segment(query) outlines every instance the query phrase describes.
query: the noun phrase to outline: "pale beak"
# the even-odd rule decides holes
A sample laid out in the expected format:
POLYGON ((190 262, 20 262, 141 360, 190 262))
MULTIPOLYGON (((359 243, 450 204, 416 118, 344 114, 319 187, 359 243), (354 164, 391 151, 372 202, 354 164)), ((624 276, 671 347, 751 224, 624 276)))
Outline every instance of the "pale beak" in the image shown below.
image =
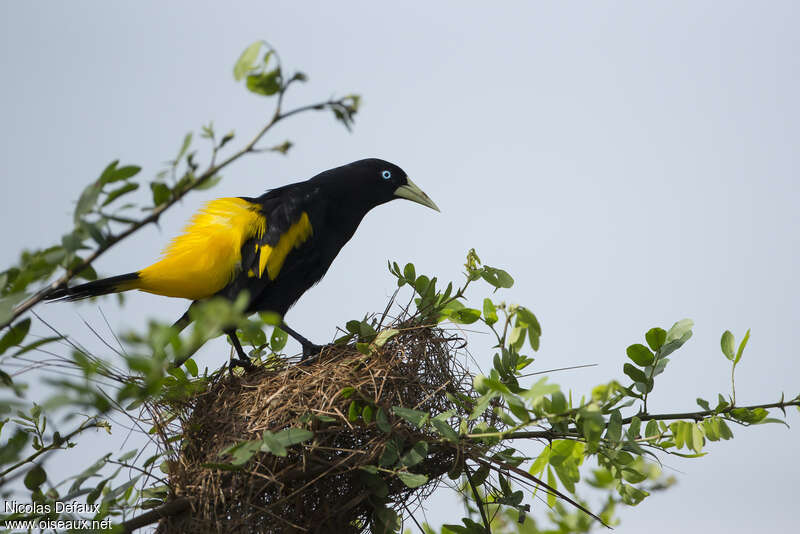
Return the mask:
POLYGON ((393 192, 396 197, 404 198, 420 204, 440 212, 440 210, 433 200, 408 178, 407 180, 407 184, 399 187, 393 192))

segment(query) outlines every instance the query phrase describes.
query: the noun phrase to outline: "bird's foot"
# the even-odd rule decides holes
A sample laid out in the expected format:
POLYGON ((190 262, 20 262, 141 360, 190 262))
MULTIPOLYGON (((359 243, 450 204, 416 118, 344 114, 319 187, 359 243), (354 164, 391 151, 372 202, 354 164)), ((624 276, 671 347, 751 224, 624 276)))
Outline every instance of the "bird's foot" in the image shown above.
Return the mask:
POLYGON ((322 350, 329 345, 319 345, 311 343, 302 345, 303 351, 302 356, 300 362, 306 364, 310 363, 318 357, 322 350))
POLYGON ((243 368, 245 372, 252 371, 255 367, 251 360, 248 358, 233 358, 230 360, 229 369, 232 376, 235 368, 238 367, 243 368))

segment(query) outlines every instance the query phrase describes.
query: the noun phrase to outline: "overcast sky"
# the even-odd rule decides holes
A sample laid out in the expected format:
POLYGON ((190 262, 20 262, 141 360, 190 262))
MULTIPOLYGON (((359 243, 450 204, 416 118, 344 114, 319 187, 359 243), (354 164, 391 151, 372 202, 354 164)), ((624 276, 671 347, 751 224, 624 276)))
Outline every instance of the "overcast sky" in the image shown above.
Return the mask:
MULTIPOLYGON (((696 321, 694 338, 676 355, 652 396, 651 410, 692 411, 697 396, 712 398, 729 390, 729 365, 718 349, 721 332, 731 328, 738 340, 749 327, 753 336, 736 374, 739 403, 771 402, 800 393, 800 368, 795 339, 800 318, 798 145, 800 141, 799 4, 795 2, 621 2, 563 3, 407 2, 402 6, 373 2, 24 2, 0 2, 0 124, 2 266, 16 261, 19 249, 49 245, 71 228, 71 213, 80 190, 112 159, 143 166, 143 177, 152 178, 176 152, 185 133, 212 119, 220 132, 235 129, 239 146, 254 134, 266 118, 270 103, 245 91, 231 78, 232 65, 246 44, 263 37, 277 47, 287 69, 302 69, 311 79, 288 97, 290 106, 356 91, 365 103, 351 135, 326 115, 305 115, 275 130, 272 140, 297 142, 288 157, 260 154, 228 167, 218 188, 190 195, 155 227, 144 229, 95 264, 101 274, 119 274, 147 266, 204 200, 220 196, 250 196, 362 157, 381 157, 397 163, 442 207, 441 215, 408 202, 393 202, 372 212, 323 280, 287 315, 291 325, 317 342, 331 340, 337 324, 382 308, 395 286, 385 260, 414 261, 418 271, 459 280, 464 253, 473 246, 487 263, 508 269, 518 282, 503 298, 532 307, 544 326, 537 369, 596 362, 597 367, 555 374, 552 379, 579 396, 600 382, 621 378, 626 346, 642 340, 644 331, 688 316, 696 321)), ((736 440, 709 445, 710 456, 694 461, 665 460, 680 484, 634 508, 622 509, 620 533, 713 533, 788 532, 797 529, 798 430, 775 425, 735 430, 736 440)), ((136 293, 121 313, 110 298, 101 303, 115 330, 143 326, 149 316, 172 321, 185 309, 185 302, 136 293)), ((102 327, 96 304, 42 306, 38 311, 65 331, 82 331, 79 315, 102 327)), ((460 517, 452 497, 440 493, 427 503, 427 519, 436 525, 460 517)), ((123 433, 92 436, 93 457, 119 449, 123 433)), ((228 356, 223 342, 205 348, 201 361, 215 366, 228 356)), ((485 339, 476 335, 472 349, 481 362, 490 362, 485 339)), ((800 422, 795 410, 788 423, 800 422)))

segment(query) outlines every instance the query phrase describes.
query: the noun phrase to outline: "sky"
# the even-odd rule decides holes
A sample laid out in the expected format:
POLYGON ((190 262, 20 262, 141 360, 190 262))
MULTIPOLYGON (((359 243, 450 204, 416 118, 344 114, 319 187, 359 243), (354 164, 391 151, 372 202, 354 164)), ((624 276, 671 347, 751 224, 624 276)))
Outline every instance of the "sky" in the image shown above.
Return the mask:
MULTIPOLYGON (((304 115, 275 129, 269 140, 296 142, 288 157, 268 154, 249 157, 226 169, 217 188, 192 194, 163 218, 102 257, 94 266, 107 276, 146 267, 203 201, 222 196, 250 196, 362 157, 380 157, 398 163, 440 206, 442 214, 407 202, 393 202, 370 213, 324 279, 289 312, 287 321, 315 342, 328 341, 346 320, 382 309, 395 286, 385 260, 412 261, 420 271, 459 281, 465 252, 474 246, 485 263, 509 270, 517 284, 502 297, 534 309, 544 328, 536 369, 594 363, 596 367, 553 374, 551 379, 580 397, 597 384, 622 377, 626 345, 642 341, 645 330, 689 317, 695 321, 694 336, 674 358, 651 396, 650 411, 696 410, 695 398, 729 393, 729 364, 719 350, 720 335, 728 328, 739 338, 751 327, 752 338, 736 374, 739 403, 771 402, 800 393, 800 372, 794 335, 800 320, 800 222, 797 147, 800 143, 800 6, 795 2, 508 2, 487 7, 486 2, 186 2, 5 2, 0 3, 0 182, 1 266, 15 262, 20 249, 50 245, 71 228, 72 209, 81 189, 113 159, 142 166, 144 178, 152 178, 177 151, 185 133, 213 120, 218 132, 236 131, 235 147, 250 139, 269 115, 271 102, 247 92, 233 81, 232 66, 242 49, 258 38, 276 46, 286 69, 307 72, 310 80, 286 97, 290 106, 355 92, 364 97, 352 134, 326 115, 304 115)), ((620 512, 620 533, 796 531, 796 488, 800 432, 777 425, 734 430, 734 441, 709 444, 710 455, 698 460, 664 460, 679 485, 620 512)), ((187 303, 136 293, 121 311, 110 298, 100 303, 115 331, 142 327, 151 316, 170 322, 182 313, 187 303)), ((37 311, 62 330, 82 332, 81 318, 103 327, 97 304, 41 306, 37 311)), ((426 503, 426 518, 433 524, 457 520, 461 511, 452 496, 440 491, 426 503)), ((91 436, 92 457, 120 449, 124 433, 91 436)), ((201 362, 214 366, 228 354, 222 341, 204 347, 201 362)), ((471 342, 476 359, 489 366, 486 337, 475 334, 471 342)), ((792 410, 787 421, 796 426, 800 415, 792 410)), ((87 333, 80 341, 100 348, 87 333)))

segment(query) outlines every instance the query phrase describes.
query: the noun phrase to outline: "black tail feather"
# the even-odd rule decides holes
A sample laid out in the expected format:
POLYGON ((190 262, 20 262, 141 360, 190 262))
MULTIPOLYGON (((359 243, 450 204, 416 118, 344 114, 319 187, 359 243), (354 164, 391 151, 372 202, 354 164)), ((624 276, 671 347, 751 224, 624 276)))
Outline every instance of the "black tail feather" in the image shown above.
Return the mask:
POLYGON ((59 300, 74 301, 132 289, 130 282, 136 281, 139 277, 138 273, 134 272, 90 282, 69 288, 60 288, 52 291, 43 298, 46 300, 59 300))

